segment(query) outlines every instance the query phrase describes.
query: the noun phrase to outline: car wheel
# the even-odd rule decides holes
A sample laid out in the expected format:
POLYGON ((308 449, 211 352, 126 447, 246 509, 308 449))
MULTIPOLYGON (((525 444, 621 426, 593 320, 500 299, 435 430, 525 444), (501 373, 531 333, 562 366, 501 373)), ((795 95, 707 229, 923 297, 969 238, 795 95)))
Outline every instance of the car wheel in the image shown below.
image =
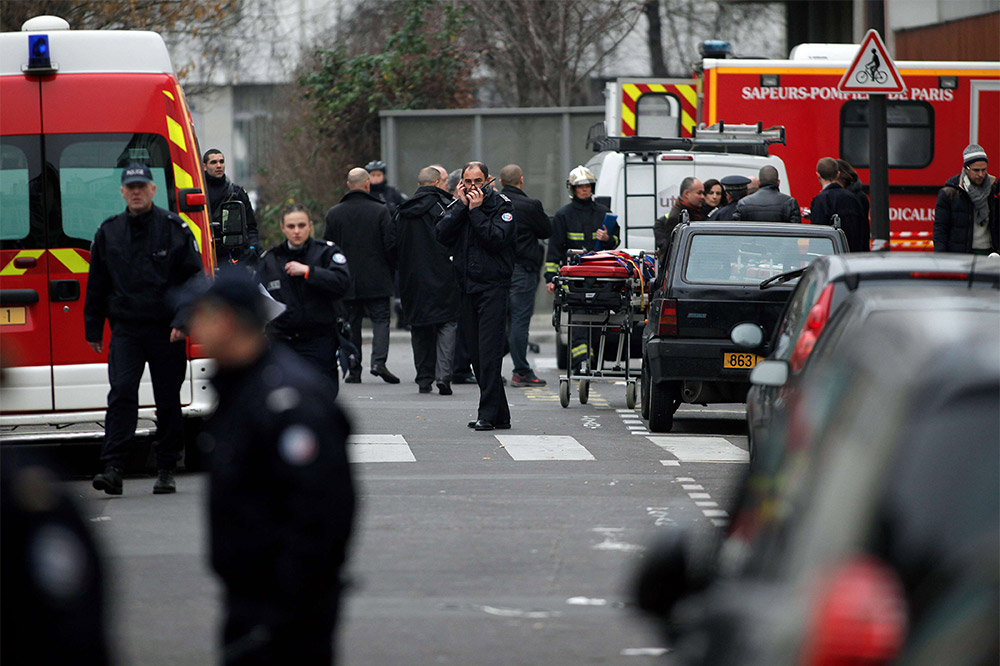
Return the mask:
POLYGON ((674 413, 679 405, 680 389, 680 383, 675 381, 668 381, 656 383, 650 382, 649 409, 649 431, 654 432, 668 432, 672 429, 674 413))
POLYGON ((650 402, 649 398, 650 388, 650 380, 648 366, 644 361, 643 363, 641 373, 640 400, 640 411, 643 419, 649 419, 649 408, 650 402))

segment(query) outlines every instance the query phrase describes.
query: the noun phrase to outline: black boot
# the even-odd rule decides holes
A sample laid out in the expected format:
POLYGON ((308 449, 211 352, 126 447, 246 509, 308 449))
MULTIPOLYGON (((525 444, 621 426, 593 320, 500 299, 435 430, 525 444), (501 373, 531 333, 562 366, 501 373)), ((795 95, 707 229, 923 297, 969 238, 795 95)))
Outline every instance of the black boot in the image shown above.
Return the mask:
POLYGON ((171 494, 176 492, 176 484, 172 470, 160 469, 157 478, 153 488, 153 494, 171 494))
POLYGON ((101 490, 110 495, 122 495, 123 491, 123 487, 122 470, 108 464, 103 472, 96 475, 91 483, 96 490, 101 490))

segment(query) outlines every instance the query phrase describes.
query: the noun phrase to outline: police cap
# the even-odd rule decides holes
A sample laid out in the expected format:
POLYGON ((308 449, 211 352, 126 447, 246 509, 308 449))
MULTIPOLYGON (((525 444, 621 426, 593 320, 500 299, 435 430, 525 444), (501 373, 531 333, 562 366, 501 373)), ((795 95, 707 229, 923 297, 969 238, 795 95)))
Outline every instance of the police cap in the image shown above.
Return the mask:
POLYGON ((153 183, 152 173, 148 166, 137 162, 133 162, 123 170, 121 180, 122 185, 126 185, 134 183, 153 183))
POLYGON ((732 190, 746 189, 751 182, 750 178, 738 175, 730 175, 721 179, 720 182, 727 191, 732 190))

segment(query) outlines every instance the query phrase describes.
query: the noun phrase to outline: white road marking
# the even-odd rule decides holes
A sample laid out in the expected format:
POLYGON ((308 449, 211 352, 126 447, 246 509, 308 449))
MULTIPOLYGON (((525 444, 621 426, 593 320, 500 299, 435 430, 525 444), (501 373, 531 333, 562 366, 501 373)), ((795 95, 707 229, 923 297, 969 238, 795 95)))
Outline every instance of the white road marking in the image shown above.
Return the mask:
POLYGON ((707 517, 714 518, 727 517, 728 513, 724 510, 716 509, 703 509, 703 514, 707 517))
POLYGON ((701 492, 692 492, 688 494, 691 499, 697 500, 710 499, 710 494, 701 492))
POLYGON ((669 648, 657 647, 645 647, 643 648, 626 648, 621 650, 620 655, 622 656, 645 657, 657 657, 662 656, 668 652, 669 648))
POLYGON ((647 430, 633 430, 628 434, 635 435, 647 435, 649 434, 647 430))
POLYGON ((747 463, 749 459, 748 452, 734 445, 724 438, 718 437, 657 436, 649 436, 649 440, 672 454, 683 462, 740 463, 747 463))
POLYGON ((348 458, 353 463, 390 462, 417 462, 403 435, 371 434, 361 434, 348 437, 348 458))
POLYGON ((714 526, 721 527, 728 525, 728 519, 712 519, 711 522, 714 526))
POLYGON ((661 464, 665 466, 680 466, 680 461, 676 460, 660 460, 661 464))
POLYGON ((699 491, 704 490, 704 487, 700 484, 684 484, 681 489, 688 491, 699 491))
POLYGON ((578 460, 595 460, 594 456, 571 436, 543 435, 495 435, 496 438, 514 461, 578 460))
POLYGON ((696 501, 695 504, 700 507, 716 507, 718 506, 717 502, 713 501, 696 501))

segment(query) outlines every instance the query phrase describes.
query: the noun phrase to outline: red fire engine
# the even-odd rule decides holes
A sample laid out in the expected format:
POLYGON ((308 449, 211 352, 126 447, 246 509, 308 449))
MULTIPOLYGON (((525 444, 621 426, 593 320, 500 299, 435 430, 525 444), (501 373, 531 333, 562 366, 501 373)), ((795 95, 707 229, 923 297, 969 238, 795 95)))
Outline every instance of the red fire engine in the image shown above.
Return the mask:
MULTIPOLYGON (((793 50, 789 60, 703 59, 702 72, 692 80, 620 80, 609 97, 607 127, 609 134, 620 128, 623 136, 659 134, 682 136, 690 132, 690 88, 697 90, 697 122, 709 125, 719 122, 785 126, 786 145, 772 147, 772 153, 785 161, 791 192, 805 210, 820 187, 814 169, 819 158, 827 156, 845 159, 856 168, 863 183, 868 183, 867 95, 838 93, 837 84, 858 49, 857 45, 802 45, 793 50)), ((907 91, 888 97, 888 129, 890 205, 890 230, 892 249, 930 250, 936 194, 948 178, 962 170, 961 152, 969 142, 981 144, 989 155, 1000 161, 1000 62, 925 62, 897 61, 907 91)))

